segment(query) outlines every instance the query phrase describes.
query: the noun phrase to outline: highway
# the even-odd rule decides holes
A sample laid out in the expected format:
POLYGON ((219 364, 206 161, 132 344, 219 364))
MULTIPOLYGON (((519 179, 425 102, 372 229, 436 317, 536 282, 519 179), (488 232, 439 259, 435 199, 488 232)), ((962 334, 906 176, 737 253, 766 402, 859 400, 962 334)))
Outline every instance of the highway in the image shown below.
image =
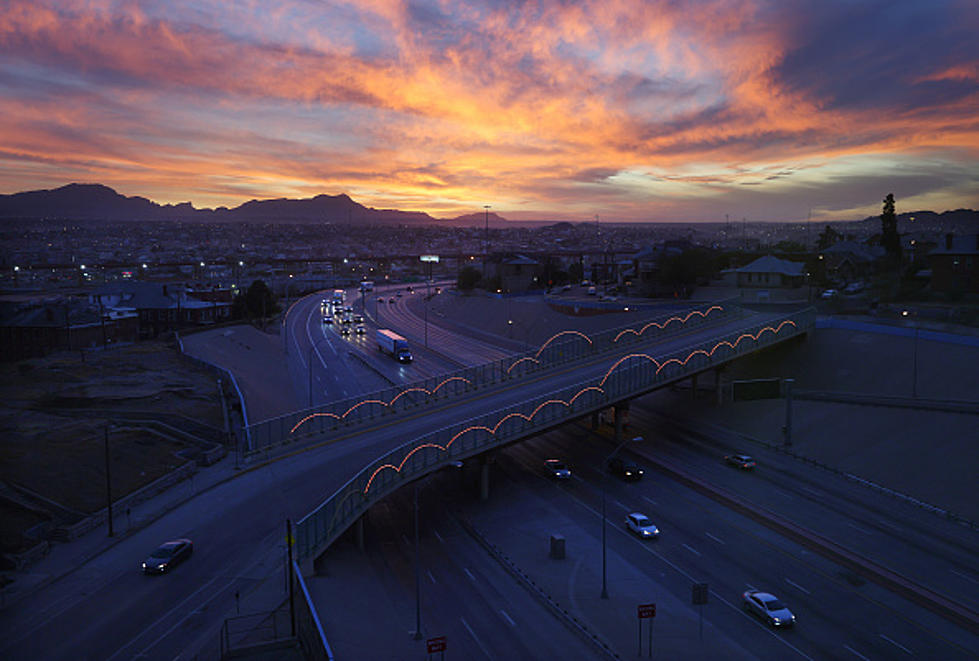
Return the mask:
MULTIPOLYGON (((234 591, 245 592, 277 571, 283 557, 283 520, 300 518, 386 448, 423 434, 438 420, 501 408, 569 384, 599 378, 613 360, 606 356, 568 370, 560 370, 541 379, 482 391, 478 397, 448 401, 432 410, 365 427, 355 435, 254 468, 180 506, 69 575, 22 602, 0 625, 0 654, 11 659, 67 659, 178 658, 182 651, 204 648, 232 610, 234 591), (194 558, 168 577, 139 576, 138 563, 161 539, 189 535, 197 543, 194 558)), ((768 587, 788 601, 803 623, 796 631, 773 634, 735 609, 712 609, 709 622, 733 640, 748 640, 747 648, 769 658, 785 658, 786 642, 802 651, 800 658, 899 658, 898 654, 938 650, 947 659, 967 658, 959 630, 869 584, 853 585, 830 563, 664 479, 653 480, 651 467, 644 483, 626 485, 609 480, 611 521, 615 522, 638 502, 665 532, 655 547, 626 536, 616 525, 608 541, 616 556, 687 601, 691 577, 710 582, 718 603, 735 603, 745 586, 768 587), (908 622, 929 625, 936 631, 931 638, 908 622)), ((524 493, 539 499, 594 537, 601 459, 610 449, 598 439, 581 442, 581 429, 570 427, 505 451, 491 479, 491 506, 508 507, 511 526, 541 526, 539 521, 517 519, 540 511, 523 503, 524 493), (540 475, 540 457, 558 452, 574 464, 578 478, 568 486, 551 484, 540 475)), ((361 340, 349 340, 328 329, 306 306, 318 306, 318 299, 298 302, 286 323, 291 374, 298 383, 307 383, 310 352, 319 360, 313 397, 330 398, 346 389, 364 392, 379 383, 405 381, 446 370, 444 359, 415 345, 417 361, 405 369, 379 353, 366 336, 363 360, 350 356, 361 340)), ((446 553, 456 559, 428 587, 429 599, 440 601, 430 590, 445 586, 445 604, 459 603, 466 568, 489 585, 492 568, 481 559, 478 566, 463 564, 472 547, 457 535, 450 553, 431 540, 434 535, 423 535, 427 555, 446 553)), ((662 441, 685 466, 705 470, 705 478, 758 485, 768 478, 765 470, 748 477, 719 464, 714 449, 696 454, 682 442, 662 441)), ((403 535, 404 502, 394 499, 388 506, 400 516, 378 514, 377 538, 403 535)), ((500 611, 499 596, 488 590, 471 604, 472 615, 493 611, 493 630, 508 623, 500 611)), ((731 330, 731 324, 718 324, 656 347, 663 351, 731 330)), ((960 563, 959 550, 941 549, 949 564, 977 575, 974 564, 960 563)), ((822 492, 817 478, 809 478, 805 487, 816 491, 815 503, 841 496, 822 492)), ((882 510, 875 528, 908 525, 882 510)), ((648 425, 652 439, 659 423, 639 418, 633 410, 634 426, 648 425)), ((404 584, 406 555, 401 547, 396 574, 404 584)), ((432 530, 455 530, 447 518, 433 520, 432 530)), ((832 508, 820 517, 838 516, 845 528, 847 512, 832 508)), ((487 635, 474 627, 472 638, 486 644, 487 635)), ((533 613, 534 604, 521 602, 517 612, 533 613)), ((807 499, 796 490, 789 495, 793 502, 807 499)), ((778 484, 760 487, 774 493, 778 484)), ((661 429, 664 439, 677 434, 661 429)), ((692 448, 712 443, 701 439, 692 448)))
MULTIPOLYGON (((613 361, 607 356, 576 369, 566 369, 529 382, 484 390, 475 396, 449 400, 437 408, 361 429, 354 436, 243 471, 237 477, 197 496, 119 542, 108 552, 23 600, 0 624, 0 654, 11 659, 71 659, 176 658, 182 650, 195 649, 216 638, 222 620, 232 612, 235 591, 246 590, 271 573, 282 559, 283 520, 298 520, 365 466, 388 449, 423 434, 448 419, 469 417, 477 412, 498 409, 580 381, 600 377, 613 361), (195 540, 195 556, 170 576, 149 578, 138 574, 139 562, 162 540, 185 536, 195 540)), ((323 325, 298 303, 286 323, 286 336, 292 344, 288 352, 293 378, 304 384, 310 375, 302 368, 310 352, 318 352, 332 376, 320 382, 325 394, 339 388, 369 388, 374 370, 354 368, 343 337, 317 336, 323 325), (335 349, 336 361, 325 347, 328 342, 335 349), (307 321, 293 325, 293 318, 307 321)), ((668 346, 679 346, 747 323, 737 321, 701 328, 689 336, 673 338, 668 346)), ((439 357, 421 354, 411 369, 438 371, 439 357)), ((319 301, 311 298, 306 304, 319 306, 319 301)))

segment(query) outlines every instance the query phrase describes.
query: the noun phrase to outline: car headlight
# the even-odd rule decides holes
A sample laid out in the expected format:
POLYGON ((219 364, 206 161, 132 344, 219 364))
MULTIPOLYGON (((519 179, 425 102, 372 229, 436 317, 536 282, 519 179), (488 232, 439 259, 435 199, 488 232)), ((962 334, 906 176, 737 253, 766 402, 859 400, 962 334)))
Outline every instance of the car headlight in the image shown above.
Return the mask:
POLYGON ((147 567, 146 563, 144 561, 142 564, 142 568, 144 571, 147 567))

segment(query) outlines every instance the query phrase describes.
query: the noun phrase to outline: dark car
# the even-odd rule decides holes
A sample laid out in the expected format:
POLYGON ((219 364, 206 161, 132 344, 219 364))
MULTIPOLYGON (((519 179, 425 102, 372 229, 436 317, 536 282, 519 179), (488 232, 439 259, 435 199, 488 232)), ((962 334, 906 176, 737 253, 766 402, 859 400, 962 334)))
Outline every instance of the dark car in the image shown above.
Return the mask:
POLYGON ((164 543, 150 554, 148 558, 142 562, 142 572, 148 574, 161 574, 165 573, 181 562, 190 557, 193 552, 193 541, 183 538, 164 543))
POLYGON ((624 480, 631 481, 636 481, 641 479, 643 474, 643 469, 638 466, 635 462, 619 457, 612 457, 608 463, 608 468, 610 472, 618 476, 624 480))
POLYGON ((389 298, 389 302, 390 304, 394 304, 396 301, 396 299, 394 298, 389 298))
POLYGON ((755 468, 756 463, 751 456, 744 454, 734 454, 732 455, 726 455, 725 459, 727 463, 738 467, 742 469, 749 470, 755 468))
POLYGON ((349 327, 348 325, 345 325, 341 326, 340 331, 341 335, 345 336, 349 336, 351 332, 349 327))

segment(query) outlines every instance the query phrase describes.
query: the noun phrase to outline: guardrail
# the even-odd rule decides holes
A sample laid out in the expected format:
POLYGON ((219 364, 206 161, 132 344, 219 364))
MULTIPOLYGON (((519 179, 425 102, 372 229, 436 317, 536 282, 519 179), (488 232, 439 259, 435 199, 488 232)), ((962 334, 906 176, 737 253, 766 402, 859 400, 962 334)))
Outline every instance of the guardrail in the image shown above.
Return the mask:
POLYGON ((249 444, 246 457, 313 436, 322 439, 334 434, 347 433, 354 427, 469 393, 504 382, 535 375, 613 351, 622 351, 648 342, 652 336, 665 340, 692 329, 722 322, 742 313, 740 308, 723 303, 705 305, 682 314, 665 314, 626 326, 588 335, 572 330, 559 332, 538 349, 512 355, 495 361, 445 374, 302 410, 250 425, 247 429, 249 444))
POLYGON ((518 405, 503 408, 445 426, 394 448, 367 466, 296 525, 296 557, 301 562, 313 558, 328 546, 376 501, 413 480, 448 464, 513 442, 650 391, 808 331, 815 321, 815 310, 808 309, 785 318, 775 325, 757 325, 732 334, 694 344, 658 357, 636 353, 618 359, 600 380, 580 383, 554 391, 518 405))

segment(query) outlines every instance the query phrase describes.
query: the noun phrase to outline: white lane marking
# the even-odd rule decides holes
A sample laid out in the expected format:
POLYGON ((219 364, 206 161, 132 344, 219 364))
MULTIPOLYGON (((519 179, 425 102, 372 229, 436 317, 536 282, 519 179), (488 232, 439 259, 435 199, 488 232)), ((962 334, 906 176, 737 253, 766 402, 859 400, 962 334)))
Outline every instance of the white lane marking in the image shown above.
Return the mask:
POLYGON ((861 654, 852 648, 847 645, 844 645, 843 647, 861 659, 865 661, 869 661, 871 660, 867 657, 861 654))
POLYGON ((756 589, 755 587, 749 584, 746 584, 747 589, 753 591, 757 590, 756 589))
MULTIPOLYGON (((790 649, 801 657, 810 661, 816 661, 800 649, 787 641, 785 637, 780 635, 755 617, 743 611, 741 607, 729 601, 711 589, 711 593, 715 599, 740 615, 764 632, 771 636, 776 642, 790 649)), ((647 542, 641 540, 623 528, 615 528, 642 547, 649 553, 656 557, 669 567, 692 583, 697 583, 701 581, 692 575, 660 553, 649 546, 647 542)), ((573 499, 585 510, 591 512, 596 518, 600 518, 602 514, 584 503, 578 498, 573 499)), ((754 590, 755 588, 749 585, 748 588, 754 590)))
POLYGON ((515 627, 516 625, 515 623, 505 611, 501 609, 500 612, 507 621, 511 626, 515 627))
POLYGON ((476 577, 470 572, 468 568, 464 568, 464 571, 469 577, 472 581, 476 582, 476 577))
POLYGON ((460 618, 460 620, 486 656, 487 658, 492 659, 493 657, 486 648, 466 621, 465 618, 460 618))
POLYGON ((786 583, 794 587, 808 595, 812 593, 811 592, 798 584, 787 578, 785 578, 786 583))
POLYGON ((433 531, 435 535, 441 543, 444 543, 444 540, 438 532, 438 531, 433 529, 433 531))
POLYGON ((812 489, 801 485, 797 488, 804 491, 817 497, 822 498, 823 494, 812 489))
POLYGON ((878 523, 898 532, 903 532, 903 529, 895 525, 883 520, 878 519, 878 523))
POLYGON ((724 541, 708 532, 705 532, 706 537, 707 536, 718 543, 719 543, 723 545, 726 543, 724 541))
POLYGON ((879 637, 890 643, 895 646, 902 650, 909 655, 914 655, 909 649, 898 643, 892 639, 883 634, 879 634, 879 637))
POLYGON ((436 579, 435 578, 430 570, 427 570, 427 573, 430 579, 433 584, 437 583, 436 579))
POLYGON ((959 576, 975 583, 979 583, 976 579, 971 576, 965 574, 954 569, 949 570, 955 574, 959 576))
POLYGON ((847 525, 848 526, 862 533, 867 534, 872 534, 872 532, 863 528, 857 526, 853 524, 848 522, 847 525))
MULTIPOLYGON (((186 616, 177 621, 173 626, 150 644, 143 648, 142 652, 152 649, 156 644, 208 603, 219 596, 225 588, 220 590, 216 590, 212 596, 201 604, 201 607, 189 611, 186 616)), ((213 578, 195 591, 171 609, 169 612, 174 613, 178 613, 182 611, 182 607, 189 601, 194 598, 201 592, 205 590, 214 582, 227 577, 219 575, 213 578)), ((105 661, 110 661, 118 656, 129 647, 146 632, 156 630, 151 627, 143 630, 120 648, 105 661)), ((226 587, 229 587, 234 583, 230 581, 226 587)))
POLYGON ((681 544, 683 546, 693 553, 698 556, 698 557, 702 555, 702 554, 695 549, 691 547, 685 543, 681 544))
POLYGON ((621 509, 626 510, 630 509, 629 508, 618 500, 613 500, 614 504, 618 505, 621 509))
POLYGON ((644 500, 655 506, 659 506, 658 502, 646 496, 642 496, 643 500, 644 500))

